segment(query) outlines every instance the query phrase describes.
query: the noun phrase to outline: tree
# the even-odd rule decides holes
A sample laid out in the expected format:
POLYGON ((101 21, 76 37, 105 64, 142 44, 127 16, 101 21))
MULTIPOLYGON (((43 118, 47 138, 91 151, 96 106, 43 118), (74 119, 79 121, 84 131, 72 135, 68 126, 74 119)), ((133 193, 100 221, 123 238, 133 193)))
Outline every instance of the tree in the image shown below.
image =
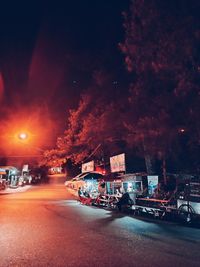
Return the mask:
POLYGON ((44 151, 42 160, 41 160, 39 164, 40 166, 55 167, 60 166, 62 163, 63 159, 60 159, 59 155, 59 151, 56 149, 50 149, 52 150, 48 150, 44 151))
MULTIPOLYGON (((101 72, 99 72, 94 74, 94 81, 87 91, 82 95, 77 109, 70 112, 68 127, 63 136, 58 138, 57 145, 60 152, 63 156, 71 158, 74 162, 81 162, 87 159, 91 154, 99 159, 101 159, 109 155, 111 150, 114 152, 120 150, 120 141, 123 140, 123 130, 125 130, 123 123, 124 105, 124 100, 119 97, 119 93, 116 87, 114 87, 109 76, 101 72), (95 155, 92 153, 95 149, 95 155), (96 150, 97 146, 100 149, 96 150)), ((126 99, 126 94, 124 94, 124 99, 126 99)))
MULTIPOLYGON (((129 110, 130 114, 126 123, 129 131, 128 137, 138 146, 142 146, 145 157, 150 156, 162 157, 165 166, 165 161, 172 153, 172 148, 176 144, 173 155, 179 150, 178 145, 181 145, 177 140, 180 127, 183 127, 192 133, 191 126, 197 128, 195 136, 199 141, 199 125, 196 119, 197 118, 200 92, 199 88, 200 80, 200 57, 198 52, 200 44, 200 21, 199 17, 200 5, 200 1, 174 0, 163 1, 157 0, 135 0, 131 2, 130 11, 124 14, 125 18, 125 39, 124 43, 120 45, 122 51, 125 55, 125 60, 128 71, 133 74, 134 80, 130 87, 129 110)), ((191 140, 194 139, 191 135, 191 140)))

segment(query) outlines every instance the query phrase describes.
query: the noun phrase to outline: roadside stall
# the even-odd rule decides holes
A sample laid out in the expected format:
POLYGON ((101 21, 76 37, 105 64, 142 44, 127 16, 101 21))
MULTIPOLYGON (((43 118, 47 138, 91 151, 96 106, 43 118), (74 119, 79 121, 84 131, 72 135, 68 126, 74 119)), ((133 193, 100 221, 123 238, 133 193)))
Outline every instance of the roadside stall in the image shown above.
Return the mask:
POLYGON ((106 194, 114 195, 115 194, 119 194, 117 193, 121 192, 122 188, 122 180, 120 179, 116 179, 112 181, 108 181, 104 182, 106 183, 106 194))
POLYGON ((97 200, 97 204, 99 205, 111 207, 115 207, 117 202, 119 201, 123 194, 123 193, 127 192, 134 203, 135 203, 136 197, 141 196, 143 193, 143 186, 142 179, 143 179, 142 175, 134 174, 124 174, 119 176, 115 179, 110 181, 105 181, 106 189, 104 193, 105 194, 101 194, 99 190, 99 196, 97 200))
POLYGON ((185 187, 183 192, 181 193, 180 194, 177 200, 177 207, 179 216, 184 220, 184 221, 189 222, 198 217, 199 219, 200 217, 200 181, 192 182, 193 181, 190 182, 185 184, 185 187))
POLYGON ((83 204, 93 204, 101 207, 114 209, 117 207, 119 211, 124 210, 120 208, 126 208, 134 214, 145 214, 159 218, 163 218, 169 215, 178 219, 185 222, 190 222, 196 218, 200 218, 200 182, 199 178, 195 181, 191 180, 187 182, 182 179, 179 187, 176 178, 174 187, 170 187, 166 184, 159 182, 158 175, 148 175, 145 173, 126 173, 125 162, 125 154, 119 154, 121 155, 114 156, 110 158, 111 172, 107 177, 95 172, 82 173, 71 180, 66 182, 65 184, 67 188, 77 193, 82 191, 89 194, 88 201, 83 204))
POLYGON ((122 183, 120 179, 115 180, 104 181, 104 183, 103 184, 101 180, 99 183, 98 188, 98 195, 96 199, 95 200, 94 204, 100 206, 114 208, 121 197, 123 195, 119 192, 121 191, 122 183))
POLYGON ((92 198, 95 198, 98 194, 98 183, 103 177, 104 176, 100 173, 96 172, 85 172, 87 173, 82 173, 70 180, 65 182, 65 185, 68 190, 74 195, 77 197, 78 195, 78 190, 80 189, 87 192, 92 198))
POLYGON ((2 177, 5 183, 10 186, 18 186, 19 174, 19 170, 16 168, 12 166, 0 166, 0 169, 2 173, 2 177))
POLYGON ((121 197, 122 195, 122 182, 121 177, 117 177, 118 172, 119 173, 123 173, 126 171, 125 158, 125 154, 123 153, 118 155, 110 157, 110 167, 111 173, 108 178, 105 182, 105 189, 102 195, 99 189, 99 194, 95 202, 95 204, 102 206, 114 208, 121 197))
POLYGON ((5 170, 0 168, 0 190, 5 190, 6 188, 6 174, 5 170))
POLYGON ((85 183, 84 188, 88 193, 91 197, 92 198, 93 198, 97 197, 98 191, 98 180, 96 179, 93 179, 89 180, 85 180, 85 183))
POLYGON ((122 181, 122 192, 128 192, 130 196, 134 203, 135 205, 136 199, 136 198, 143 195, 143 189, 144 191, 143 182, 143 176, 138 174, 134 174, 129 173, 131 174, 124 174, 124 175, 120 177, 122 181))

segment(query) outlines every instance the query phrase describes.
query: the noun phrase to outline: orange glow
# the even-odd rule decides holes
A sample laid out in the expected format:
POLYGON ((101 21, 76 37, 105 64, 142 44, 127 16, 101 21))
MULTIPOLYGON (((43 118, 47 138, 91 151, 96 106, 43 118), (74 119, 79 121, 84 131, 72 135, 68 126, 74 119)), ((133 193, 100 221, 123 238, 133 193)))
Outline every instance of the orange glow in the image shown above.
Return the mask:
POLYGON ((13 113, 6 117, 2 123, 1 121, 1 135, 0 133, 1 148, 5 155, 34 155, 39 153, 47 147, 52 145, 53 139, 53 133, 52 129, 55 128, 49 115, 48 110, 45 110, 43 106, 42 109, 39 107, 29 107, 29 110, 24 109, 20 108, 20 111, 16 110, 14 114, 13 113))
POLYGON ((3 78, 1 72, 0 75, 0 100, 2 100, 4 93, 4 83, 3 78))

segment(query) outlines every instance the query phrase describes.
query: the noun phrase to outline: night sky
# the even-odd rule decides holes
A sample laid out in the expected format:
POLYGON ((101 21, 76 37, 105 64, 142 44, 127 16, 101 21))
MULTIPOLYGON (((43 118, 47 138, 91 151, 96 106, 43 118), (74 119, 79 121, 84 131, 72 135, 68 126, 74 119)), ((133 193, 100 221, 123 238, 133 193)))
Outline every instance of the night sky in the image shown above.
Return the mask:
POLYGON ((124 34, 122 12, 128 9, 129 0, 82 0, 70 1, 48 1, 44 2, 30 1, 23 2, 13 1, 1 6, 0 23, 0 72, 1 125, 2 133, 9 132, 13 124, 15 129, 19 127, 26 129, 29 124, 36 125, 35 128, 44 126, 43 138, 39 145, 45 145, 52 144, 55 140, 57 135, 62 133, 66 126, 68 109, 77 107, 81 92, 90 86, 94 72, 101 70, 105 71, 113 77, 113 81, 118 81, 118 86, 127 86, 127 73, 123 56, 118 47, 119 42, 123 42, 124 34))

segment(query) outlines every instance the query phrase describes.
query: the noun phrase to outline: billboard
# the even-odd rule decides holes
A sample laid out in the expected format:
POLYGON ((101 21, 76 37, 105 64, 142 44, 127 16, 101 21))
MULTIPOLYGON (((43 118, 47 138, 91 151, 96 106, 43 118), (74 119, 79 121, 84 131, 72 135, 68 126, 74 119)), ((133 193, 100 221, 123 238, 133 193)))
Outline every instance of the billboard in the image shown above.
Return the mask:
POLYGON ((29 171, 27 163, 26 165, 23 165, 22 170, 22 172, 28 172, 29 171))
POLYGON ((94 171, 94 161, 89 161, 91 162, 83 163, 82 166, 82 173, 86 172, 90 172, 94 171))
POLYGON ((117 155, 116 156, 110 157, 110 162, 111 172, 124 172, 126 171, 125 160, 125 153, 117 155))

